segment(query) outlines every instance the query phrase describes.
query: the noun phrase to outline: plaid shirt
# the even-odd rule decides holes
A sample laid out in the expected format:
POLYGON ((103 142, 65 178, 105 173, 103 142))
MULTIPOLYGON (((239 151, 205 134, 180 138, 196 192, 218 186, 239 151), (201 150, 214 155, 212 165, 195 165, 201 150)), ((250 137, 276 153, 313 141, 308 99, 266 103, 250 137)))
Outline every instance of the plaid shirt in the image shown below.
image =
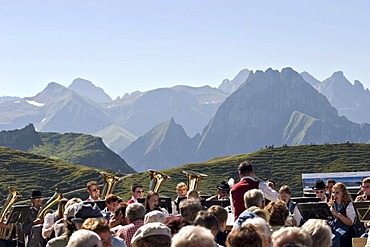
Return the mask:
POLYGON ((131 247, 131 241, 133 237, 133 236, 139 227, 143 226, 144 222, 144 220, 142 219, 138 219, 131 223, 120 228, 116 234, 116 236, 117 236, 123 239, 126 243, 127 247, 131 247))

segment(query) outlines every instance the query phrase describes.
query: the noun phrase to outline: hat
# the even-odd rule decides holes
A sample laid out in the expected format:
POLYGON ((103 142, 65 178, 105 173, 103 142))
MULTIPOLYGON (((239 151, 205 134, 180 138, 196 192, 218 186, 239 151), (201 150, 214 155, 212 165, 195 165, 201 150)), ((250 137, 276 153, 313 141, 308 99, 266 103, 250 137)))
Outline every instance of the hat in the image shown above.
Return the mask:
POLYGON ((30 194, 29 199, 42 198, 43 198, 42 193, 41 195, 41 191, 37 190, 33 190, 31 193, 31 196, 30 194))
POLYGON ((87 202, 86 201, 79 203, 75 204, 76 206, 74 215, 74 219, 72 219, 72 222, 75 223, 83 223, 86 219, 91 218, 102 218, 103 216, 99 208, 95 202, 87 202))
POLYGON ((314 187, 312 187, 313 190, 324 189, 326 188, 326 186, 324 182, 325 181, 319 180, 318 179, 315 183, 314 187))
POLYGON ((69 205, 65 210, 63 214, 64 219, 73 218, 74 218, 75 212, 78 205, 78 203, 74 203, 76 204, 69 205))
POLYGON ((230 187, 228 183, 224 181, 222 181, 217 187, 218 189, 226 191, 230 191, 230 187))
POLYGON ((158 210, 154 210, 147 213, 144 218, 144 224, 156 222, 160 222, 164 223, 166 219, 166 218, 163 212, 158 210))
POLYGON ((171 238, 171 229, 162 223, 155 222, 157 223, 149 223, 142 226, 136 231, 131 241, 131 245, 134 245, 134 243, 140 240, 150 236, 166 236, 170 238, 171 238))

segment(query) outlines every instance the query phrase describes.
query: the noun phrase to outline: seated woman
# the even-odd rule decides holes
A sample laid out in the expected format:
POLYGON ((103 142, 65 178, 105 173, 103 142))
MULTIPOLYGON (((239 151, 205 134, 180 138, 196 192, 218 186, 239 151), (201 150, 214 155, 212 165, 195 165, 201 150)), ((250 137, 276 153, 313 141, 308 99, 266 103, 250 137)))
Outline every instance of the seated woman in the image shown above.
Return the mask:
POLYGON ((265 208, 270 214, 269 224, 271 227, 272 232, 274 232, 285 226, 285 223, 289 215, 289 211, 287 207, 285 202, 279 199, 275 202, 270 202, 265 208))
POLYGON ((145 202, 146 212, 147 213, 151 211, 156 210, 162 211, 165 216, 168 217, 169 215, 168 211, 164 208, 159 207, 159 196, 157 192, 149 191, 148 191, 145 202))
POLYGON ((329 221, 329 225, 331 226, 334 236, 332 246, 335 247, 346 246, 340 243, 345 239, 341 237, 346 234, 346 235, 350 235, 355 236, 355 229, 353 229, 356 214, 353 205, 351 196, 350 196, 346 187, 343 183, 337 182, 333 187, 332 195, 328 204, 333 215, 335 217, 334 220, 329 221))

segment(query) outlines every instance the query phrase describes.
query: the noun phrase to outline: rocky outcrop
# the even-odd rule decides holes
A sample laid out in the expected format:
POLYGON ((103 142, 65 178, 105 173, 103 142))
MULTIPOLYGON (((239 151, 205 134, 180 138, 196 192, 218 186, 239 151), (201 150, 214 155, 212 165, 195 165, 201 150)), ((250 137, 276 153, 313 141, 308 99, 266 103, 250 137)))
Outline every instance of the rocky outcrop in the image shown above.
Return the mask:
POLYGON ((13 149, 19 150, 26 151, 34 146, 38 146, 43 144, 40 137, 32 124, 28 124, 27 126, 21 129, 12 130, 6 131, 1 131, 0 134, 0 146, 4 146, 13 149))

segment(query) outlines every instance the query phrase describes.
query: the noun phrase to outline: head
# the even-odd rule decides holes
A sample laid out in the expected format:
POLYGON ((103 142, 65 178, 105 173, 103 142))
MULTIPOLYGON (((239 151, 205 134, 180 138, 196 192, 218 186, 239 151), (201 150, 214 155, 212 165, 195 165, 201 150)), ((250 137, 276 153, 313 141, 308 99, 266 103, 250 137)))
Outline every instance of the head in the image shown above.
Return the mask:
POLYGON ((214 241, 214 237, 211 233, 210 231, 203 227, 190 225, 182 228, 180 230, 177 234, 173 236, 172 240, 172 244, 171 247, 215 247, 217 246, 214 241))
POLYGON ((252 165, 249 161, 244 161, 241 163, 240 164, 238 168, 239 175, 240 177, 247 176, 254 176, 254 171, 252 165))
POLYGON ((109 228, 107 220, 104 218, 96 219, 98 218, 89 218, 82 224, 81 229, 91 230, 92 231, 98 234, 101 240, 102 244, 103 247, 112 247, 112 235, 109 228))
POLYGON ((200 201, 196 200, 183 200, 182 202, 181 200, 179 207, 181 216, 188 220, 192 224, 196 217, 198 212, 202 210, 202 207, 200 201))
POLYGON ((274 180, 270 179, 265 182, 266 183, 269 188, 270 186, 270 188, 275 190, 276 186, 276 182, 274 180))
POLYGON ((302 229, 306 230, 310 235, 312 239, 313 245, 313 246, 317 246, 328 247, 332 246, 332 232, 330 227, 324 220, 318 219, 309 219, 308 221, 303 224, 302 229))
POLYGON ((219 201, 221 199, 228 199, 229 197, 230 188, 229 184, 225 181, 222 181, 217 187, 217 193, 219 201))
POLYGON ((30 197, 29 198, 31 203, 34 208, 39 209, 41 208, 43 201, 43 197, 41 193, 41 191, 37 190, 33 190, 31 193, 30 197))
POLYGON ((167 226, 162 223, 149 223, 142 226, 136 231, 131 241, 132 247, 170 247, 171 245, 171 231, 167 226))
POLYGON ((324 181, 320 180, 317 180, 315 183, 314 187, 312 188, 315 192, 316 197, 319 198, 320 198, 321 201, 324 201, 326 197, 325 193, 326 189, 326 185, 325 185, 324 181))
POLYGON ((142 185, 136 183, 132 185, 131 190, 132 196, 136 199, 140 198, 144 198, 144 190, 142 185))
POLYGON ((183 182, 179 182, 181 183, 178 183, 176 187, 177 195, 180 197, 185 197, 187 194, 187 185, 183 182))
POLYGON ((368 178, 364 178, 361 183, 361 188, 364 193, 364 194, 369 195, 370 195, 370 177, 366 177, 368 178))
POLYGON ((145 214, 144 219, 144 224, 158 222, 164 223, 166 219, 166 217, 162 211, 157 210, 153 210, 145 214))
POLYGON ((215 237, 220 230, 219 222, 213 213, 205 211, 199 211, 194 221, 193 225, 197 226, 201 226, 206 228, 206 229, 210 230, 215 237))
POLYGON ((114 212, 116 207, 118 206, 120 199, 119 197, 113 194, 109 194, 106 198, 105 200, 107 208, 108 208, 109 212, 114 212))
POLYGON ((100 238, 98 234, 92 231, 84 229, 80 229, 82 230, 75 231, 71 236, 69 239, 67 247, 102 247, 102 244, 100 238))
POLYGON ((98 184, 97 181, 89 181, 87 184, 87 190, 91 198, 95 200, 100 200, 100 189, 98 184))
POLYGON ((279 190, 279 198, 285 202, 286 203, 288 203, 291 198, 291 191, 289 186, 287 185, 283 185, 279 190))
POLYGON ((81 199, 79 198, 72 198, 66 203, 63 217, 63 221, 66 231, 68 238, 72 235, 73 232, 77 230, 77 229, 76 225, 72 222, 72 220, 74 217, 77 206, 81 201, 81 199))
POLYGON ((77 229, 80 229, 84 221, 89 218, 102 218, 103 216, 99 208, 95 202, 88 202, 84 201, 73 205, 75 207, 74 210, 74 217, 72 220, 76 225, 77 229))
POLYGON ((311 238, 308 232, 301 228, 297 227, 285 227, 287 228, 282 228, 272 234, 273 247, 282 247, 287 245, 292 246, 299 246, 298 244, 302 245, 306 247, 311 247, 313 246, 311 238))
POLYGON ((159 196, 157 192, 149 191, 148 192, 146 198, 146 209, 149 210, 153 210, 158 208, 159 200, 159 196))
POLYGON ((227 247, 261 247, 263 246, 263 242, 262 238, 259 234, 255 227, 251 224, 247 224, 246 226, 243 226, 232 230, 228 235, 225 243, 227 247))
POLYGON ((330 201, 329 200, 329 205, 333 205, 334 202, 338 204, 343 204, 341 203, 348 204, 351 200, 352 202, 352 199, 346 187, 343 183, 339 182, 335 184, 332 189, 332 193, 330 201))
POLYGON ((125 216, 126 214, 126 209, 128 205, 129 204, 124 203, 120 203, 116 208, 114 212, 113 218, 119 222, 118 224, 122 225, 126 225, 127 224, 125 216))
POLYGON ((262 246, 265 247, 267 247, 271 245, 271 230, 269 224, 262 218, 249 218, 241 225, 244 227, 250 227, 250 225, 254 226, 256 230, 259 234, 261 237, 263 242, 262 246))
POLYGON ((180 216, 179 217, 175 217, 169 218, 168 219, 165 224, 171 229, 171 235, 173 236, 178 233, 181 228, 188 225, 191 225, 189 221, 188 221, 184 218, 180 216))
POLYGON ((263 193, 261 190, 253 189, 248 191, 244 194, 244 203, 246 208, 248 209, 249 207, 256 206, 260 208, 264 208, 264 204, 265 202, 263 193))
POLYGON ((144 219, 145 214, 146 212, 145 208, 142 204, 138 203, 131 203, 133 204, 129 204, 126 209, 126 221, 129 223, 131 223, 139 219, 144 219))
POLYGON ((207 211, 213 214, 214 214, 218 221, 220 226, 220 231, 223 232, 226 230, 226 226, 228 215, 228 213, 226 209, 218 205, 214 205, 209 208, 208 209, 207 211))
POLYGON ((270 213, 270 217, 269 224, 272 226, 284 226, 286 220, 289 215, 289 211, 284 201, 278 199, 276 202, 271 202, 264 208, 270 213))
POLYGON ((333 192, 332 191, 332 189, 334 185, 336 182, 334 179, 328 179, 326 182, 326 186, 329 193, 333 192))
POLYGON ((187 199, 192 200, 200 200, 200 198, 199 193, 195 190, 189 190, 187 193, 187 199))

